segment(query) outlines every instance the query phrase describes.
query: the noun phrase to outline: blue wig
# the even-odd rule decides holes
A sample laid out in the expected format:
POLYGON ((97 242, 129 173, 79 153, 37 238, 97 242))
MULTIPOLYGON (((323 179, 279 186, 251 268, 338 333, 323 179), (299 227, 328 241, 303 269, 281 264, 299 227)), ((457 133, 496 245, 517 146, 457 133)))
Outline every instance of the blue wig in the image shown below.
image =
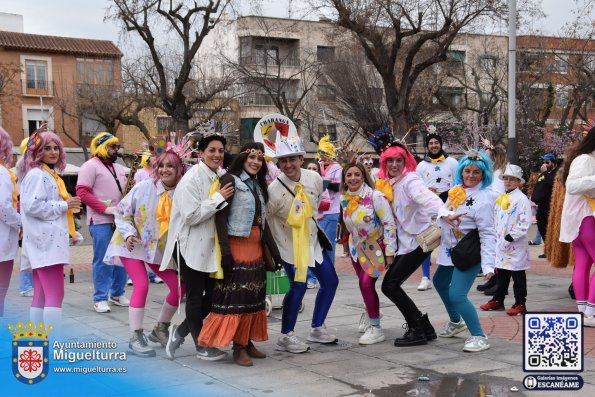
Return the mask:
POLYGON ((492 184, 493 178, 493 170, 492 172, 493 163, 488 154, 483 151, 471 150, 461 157, 458 163, 458 165, 454 179, 455 184, 460 185, 463 181, 462 174, 464 168, 470 165, 476 165, 482 172, 481 189, 484 189, 492 184))

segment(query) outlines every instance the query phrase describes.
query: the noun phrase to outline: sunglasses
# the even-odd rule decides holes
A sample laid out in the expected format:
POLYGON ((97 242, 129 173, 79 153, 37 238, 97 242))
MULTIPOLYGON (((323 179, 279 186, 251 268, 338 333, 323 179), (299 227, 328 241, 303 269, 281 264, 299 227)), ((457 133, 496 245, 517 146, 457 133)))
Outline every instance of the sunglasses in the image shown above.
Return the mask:
POLYGON ((110 150, 111 149, 118 150, 122 147, 120 145, 116 144, 111 144, 113 145, 109 145, 110 150))

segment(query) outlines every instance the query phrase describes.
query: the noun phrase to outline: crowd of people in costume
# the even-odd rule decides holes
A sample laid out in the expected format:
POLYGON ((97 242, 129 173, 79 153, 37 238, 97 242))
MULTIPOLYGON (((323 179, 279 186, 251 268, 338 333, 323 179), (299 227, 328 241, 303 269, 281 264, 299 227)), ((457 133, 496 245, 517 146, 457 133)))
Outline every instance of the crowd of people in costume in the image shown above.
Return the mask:
POLYGON ((110 312, 110 304, 129 308, 130 352, 142 357, 156 356, 154 344, 161 345, 171 360, 185 340, 190 337, 199 359, 221 360, 230 346, 235 363, 246 367, 267 356, 255 343, 268 341, 266 304, 266 272, 284 270, 290 287, 283 301, 281 332, 273 348, 294 354, 308 351, 311 343, 334 344, 339 338, 324 325, 340 282, 334 267, 338 223, 346 237, 345 246, 357 278, 365 310, 359 325, 361 345, 385 342, 376 283, 381 278, 381 292, 396 306, 406 322, 405 332, 393 342, 398 347, 421 345, 440 337, 449 338, 467 330, 470 335, 463 344, 464 351, 479 352, 491 347, 475 307, 468 297, 478 273, 487 280, 480 290, 490 290, 491 299, 479 310, 502 310, 512 278, 514 301, 506 314, 521 315, 527 311, 527 278, 532 202, 537 203, 537 222, 541 238, 572 244, 575 266, 572 281, 578 309, 584 316, 584 326, 595 326, 595 283, 588 278, 595 256, 595 126, 570 147, 561 168, 552 154, 544 155, 544 167, 529 197, 523 191, 525 176, 520 166, 506 162, 504 151, 486 139, 456 160, 444 151, 442 135, 433 127, 427 128, 425 157, 418 163, 406 145, 387 128, 371 134, 369 141, 379 157, 379 168, 369 154, 340 161, 338 151, 326 136, 320 141, 317 164, 304 165, 306 152, 293 124, 275 115, 261 125, 260 139, 244 145, 228 166, 224 167, 226 137, 207 133, 197 142, 198 164, 187 164, 184 151, 175 145, 158 145, 148 164, 141 167, 135 186, 126 193, 126 170, 116 162, 119 138, 104 131, 91 141, 92 158, 81 167, 74 197, 69 194, 60 174, 66 166, 64 146, 58 135, 43 128, 29 136, 13 173, 13 144, 7 131, 0 129, 0 316, 4 316, 4 304, 19 244, 21 269, 32 274, 34 293, 29 315, 32 321, 51 324, 59 338, 64 296, 64 266, 70 263, 69 246, 82 241, 73 221, 84 203, 93 246, 93 309, 99 313, 110 312), (429 317, 401 285, 421 267, 423 275, 418 291, 435 288, 450 319, 437 333, 429 317), (145 335, 145 312, 151 271, 168 286, 156 325, 145 335), (294 329, 308 284, 318 285, 309 333, 299 336, 294 329), (565 193, 561 212, 560 230, 547 227, 556 169, 565 193), (172 318, 185 298, 184 321, 172 325, 172 318), (134 286, 129 300, 124 293, 127 276, 134 286), (432 252, 437 253, 434 275, 429 274, 432 252))

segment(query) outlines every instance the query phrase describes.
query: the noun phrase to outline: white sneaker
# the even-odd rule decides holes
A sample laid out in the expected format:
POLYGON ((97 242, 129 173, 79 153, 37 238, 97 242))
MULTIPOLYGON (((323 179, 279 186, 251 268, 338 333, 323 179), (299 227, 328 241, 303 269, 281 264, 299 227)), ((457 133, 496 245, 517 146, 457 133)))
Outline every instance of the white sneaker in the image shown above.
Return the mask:
POLYGON ((324 325, 319 327, 312 328, 310 333, 308 337, 307 336, 307 341, 312 342, 324 344, 331 344, 335 343, 339 340, 336 336, 329 333, 324 325))
POLYGON ((359 321, 358 330, 361 333, 365 333, 367 329, 370 325, 369 323, 369 319, 368 315, 366 311, 364 311, 361 316, 359 321))
POLYGON ((111 311, 107 301, 99 301, 94 303, 94 308, 96 312, 101 313, 107 313, 111 311))
POLYGON ((595 316, 587 316, 589 317, 584 317, 583 322, 584 326, 587 327, 595 327, 595 316))
POLYGON ((128 279, 126 285, 128 286, 132 286, 133 284, 132 280, 129 278, 128 279))
POLYGON ((22 291, 18 293, 23 297, 33 297, 34 295, 34 289, 32 288, 26 291, 22 291))
POLYGON ((453 321, 448 321, 448 323, 446 323, 441 331, 438 335, 439 336, 445 338, 450 338, 459 333, 462 332, 467 329, 467 327, 463 319, 460 319, 458 323, 452 322, 453 321))
POLYGON ((465 342, 464 346, 463 351, 468 352, 478 352, 486 350, 490 348, 487 336, 472 336, 465 342))
POLYGON ((424 291, 429 289, 432 288, 432 284, 429 278, 427 277, 423 277, 420 283, 417 288, 418 291, 424 291))
POLYGON ((385 340, 385 335, 380 327, 373 326, 369 326, 363 335, 359 339, 359 344, 364 345, 369 345, 381 342, 385 340))
POLYGON ((153 283, 158 284, 162 284, 164 283, 163 279, 156 275, 151 281, 153 283))
POLYGON ((282 334, 279 338, 275 346, 275 350, 280 351, 284 351, 292 353, 301 353, 305 352, 309 350, 309 346, 303 342, 291 331, 287 334, 282 334))
POLYGON ((130 303, 129 299, 123 294, 123 295, 116 297, 109 296, 109 302, 113 303, 115 305, 123 307, 128 307, 130 303))

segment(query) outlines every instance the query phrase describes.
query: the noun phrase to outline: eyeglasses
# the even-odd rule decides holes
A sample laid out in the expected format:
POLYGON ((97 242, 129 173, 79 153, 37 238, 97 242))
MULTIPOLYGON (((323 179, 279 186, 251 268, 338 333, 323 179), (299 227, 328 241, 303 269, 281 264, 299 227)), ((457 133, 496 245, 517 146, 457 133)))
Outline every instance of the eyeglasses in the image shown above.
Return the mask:
POLYGON ((113 145, 109 145, 110 150, 111 149, 118 150, 122 147, 120 145, 116 144, 111 144, 113 145))
POLYGON ((372 166, 373 164, 373 160, 364 160, 363 163, 363 165, 368 166, 372 166))

